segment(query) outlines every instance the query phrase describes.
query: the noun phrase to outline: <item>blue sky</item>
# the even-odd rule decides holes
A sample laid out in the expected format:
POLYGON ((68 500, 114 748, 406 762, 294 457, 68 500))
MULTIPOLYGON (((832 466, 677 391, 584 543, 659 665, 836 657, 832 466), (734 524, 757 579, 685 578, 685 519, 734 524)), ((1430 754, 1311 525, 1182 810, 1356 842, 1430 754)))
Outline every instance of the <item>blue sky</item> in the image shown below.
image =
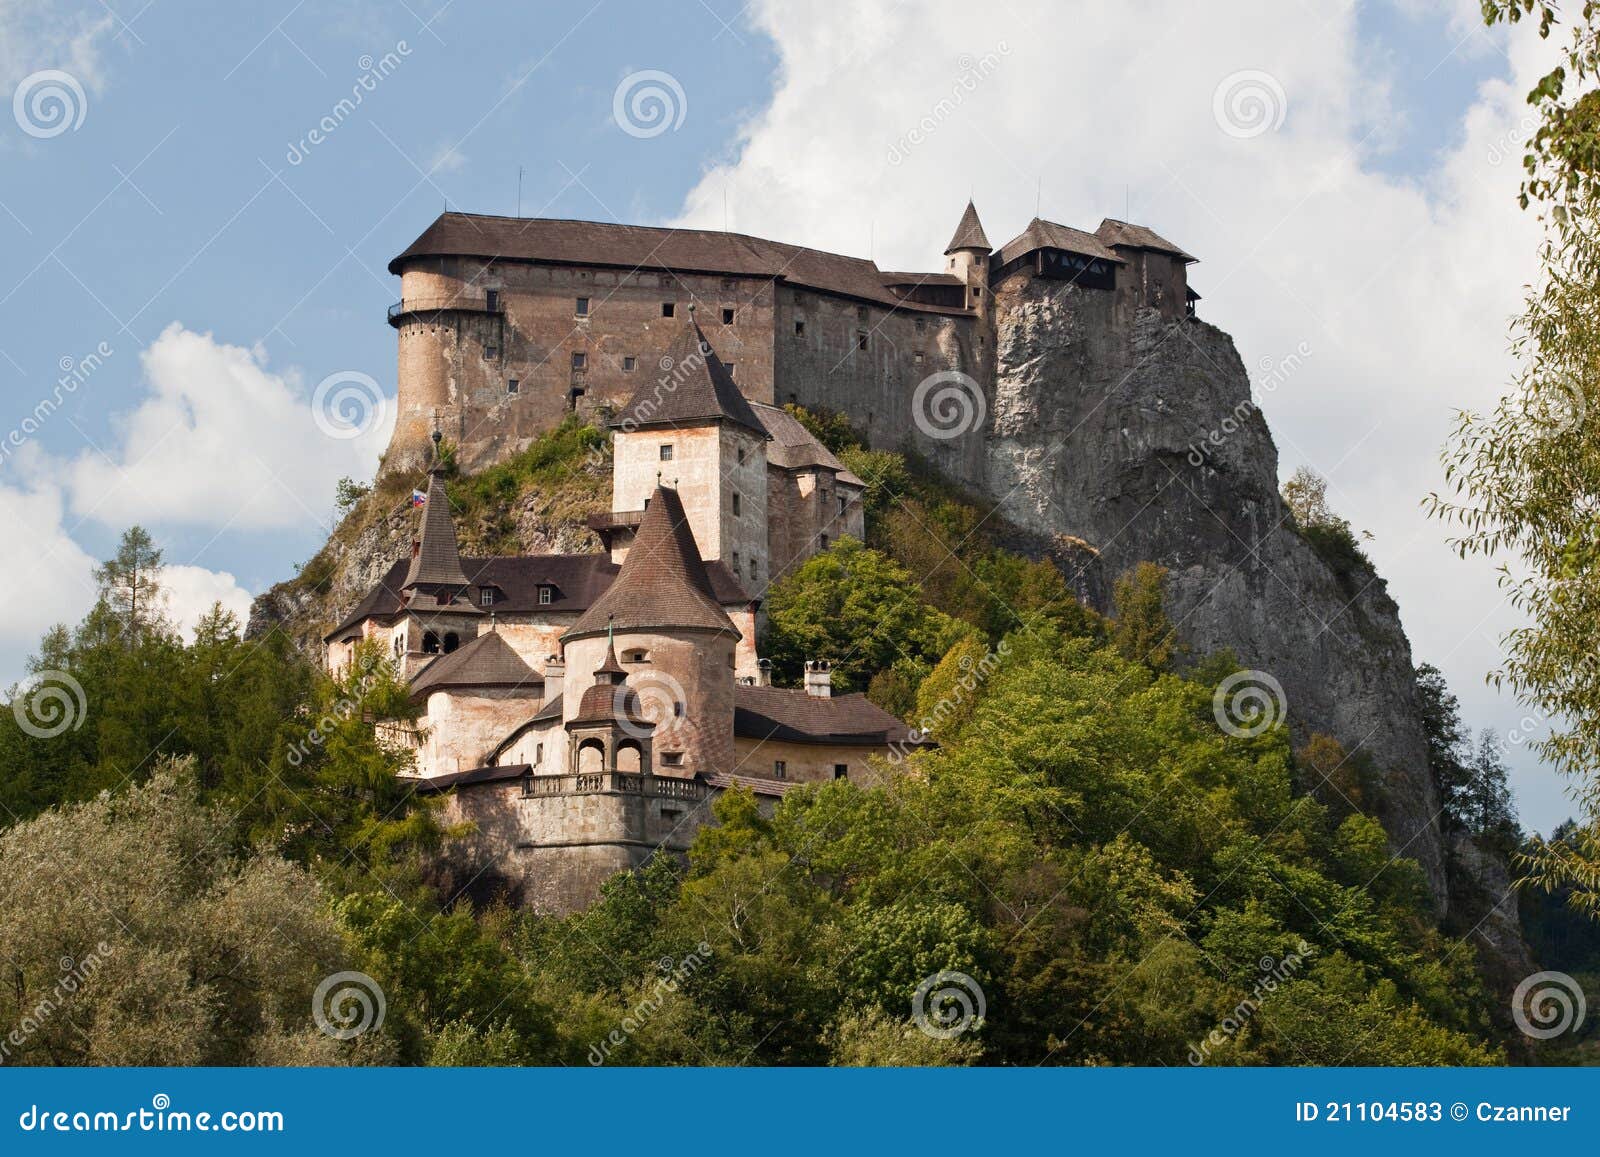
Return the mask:
MULTIPOLYGON (((1125 193, 1141 216, 1207 258, 1195 276, 1215 321, 1236 335, 1248 366, 1283 349, 1302 320, 1268 318, 1281 294, 1256 300, 1246 288, 1299 261, 1333 262, 1291 220, 1326 163, 1355 220, 1383 213, 1407 244, 1443 246, 1477 212, 1519 228, 1502 165, 1484 166, 1478 138, 1493 140, 1517 102, 1493 91, 1519 68, 1470 18, 1475 5, 1370 4, 1214 14, 1204 35, 1192 35, 1156 8, 918 5, 914 36, 897 5, 744 6, 734 0, 673 3, 474 4, 433 2, 228 5, 135 0, 71 6, 0 0, 0 78, 10 94, 41 70, 66 70, 82 88, 82 122, 55 135, 30 135, 16 116, 0 119, 0 430, 19 426, 72 360, 106 342, 115 352, 0 465, 0 489, 37 539, 15 563, 40 566, 65 618, 86 560, 105 555, 133 516, 151 526, 172 561, 212 574, 239 599, 285 577, 324 540, 334 477, 371 468, 373 447, 332 447, 283 407, 335 372, 367 373, 392 395, 396 344, 382 311, 399 293, 384 265, 444 208, 513 213, 520 165, 524 214, 720 226, 725 197, 734 228, 861 253, 895 268, 931 267, 970 190, 997 241, 1022 225, 1041 184, 1046 216, 1120 214, 1125 193), (1102 84, 1081 66, 1014 68, 986 99, 1019 121, 1053 100, 1061 111, 1034 134, 1090 143, 1046 169, 976 119, 942 129, 902 173, 835 159, 856 147, 877 158, 945 80, 945 51, 981 51, 1008 38, 1019 47, 1060 44, 1059 62, 1174 53, 1164 83, 1102 84), (1209 111, 1215 78, 1245 67, 1281 76, 1289 101, 1282 131, 1251 155, 1215 132, 1151 156, 1143 133, 1096 137, 1113 104, 1149 102, 1144 125, 1209 111), (261 407, 234 415, 250 434, 238 466, 270 454, 295 498, 286 508, 227 510, 227 478, 205 426, 233 390, 262 392, 261 407), (622 78, 646 69, 669 73, 682 88, 682 125, 650 138, 622 132, 611 111, 622 78), (1278 180, 1288 227, 1261 229, 1223 209, 1278 180), (385 72, 347 115, 334 110, 374 69, 385 72), (177 438, 151 436, 174 413, 194 427, 177 438), (332 114, 338 126, 308 147, 307 133, 332 114), (109 493, 135 464, 134 498, 109 493)), ((1462 604, 1428 618, 1443 533, 1412 510, 1427 480, 1384 481, 1385 432, 1330 430, 1321 387, 1265 402, 1288 471, 1301 460, 1324 469, 1343 511, 1380 534, 1374 548, 1422 656, 1442 663, 1476 720, 1514 730, 1519 710, 1480 688, 1495 634, 1507 623, 1485 571, 1462 583, 1462 604)), ((1432 459, 1458 387, 1443 368, 1439 386, 1415 389, 1430 424, 1395 435, 1412 457, 1432 459)), ((1558 791, 1521 752, 1514 752, 1525 813, 1542 827, 1565 814, 1558 791)), ((43 625, 17 616, 0 623, 0 680, 15 677, 43 625)), ((1353 342, 1336 288, 1306 308, 1350 346, 1401 341, 1372 332, 1353 342)), ((1470 305, 1503 320, 1523 272, 1507 256, 1506 293, 1470 305)), ((1321 360, 1340 388, 1373 375, 1321 360)), ((1504 383, 1499 367, 1471 387, 1487 399, 1504 383)))

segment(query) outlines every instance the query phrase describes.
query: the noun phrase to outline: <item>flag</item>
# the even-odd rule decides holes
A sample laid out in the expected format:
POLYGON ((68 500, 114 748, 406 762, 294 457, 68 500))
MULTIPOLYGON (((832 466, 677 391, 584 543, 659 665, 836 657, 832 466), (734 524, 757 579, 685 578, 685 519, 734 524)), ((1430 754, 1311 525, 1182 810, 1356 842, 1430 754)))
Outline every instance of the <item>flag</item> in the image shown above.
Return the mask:
POLYGON ((411 503, 412 507, 419 507, 425 504, 427 496, 424 492, 414 489, 411 496, 411 503))

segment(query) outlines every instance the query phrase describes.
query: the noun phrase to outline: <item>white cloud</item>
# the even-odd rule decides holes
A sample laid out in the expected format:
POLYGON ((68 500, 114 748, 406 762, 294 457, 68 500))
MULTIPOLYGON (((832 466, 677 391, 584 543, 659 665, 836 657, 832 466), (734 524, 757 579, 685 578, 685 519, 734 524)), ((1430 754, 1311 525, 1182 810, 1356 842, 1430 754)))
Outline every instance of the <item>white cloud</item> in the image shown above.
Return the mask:
POLYGON ((0 572, 19 577, 24 595, 0 600, 0 654, 15 660, 0 672, 0 687, 21 676, 22 657, 34 650, 44 629, 57 622, 75 622, 94 604, 95 590, 91 574, 96 561, 73 541, 63 525, 63 502, 60 493, 50 486, 25 487, 0 484, 0 525, 8 528, 0 538, 0 572))
POLYGON ((248 619, 252 596, 238 584, 234 576, 226 572, 216 572, 190 565, 168 565, 161 569, 159 580, 164 597, 166 613, 188 641, 192 641, 196 622, 218 603, 238 617, 241 628, 248 619))
POLYGON ((116 420, 117 445, 85 452, 59 468, 76 514, 116 528, 136 523, 177 523, 233 530, 327 526, 335 484, 341 476, 371 477, 392 429, 396 402, 361 371, 342 371, 325 378, 331 389, 307 388, 297 371, 269 371, 264 350, 228 345, 173 322, 140 356, 148 393, 132 412, 116 420), (343 438, 340 422, 361 433, 343 438))
POLYGON ((7 34, 0 38, 0 84, 8 98, 17 80, 42 69, 64 69, 90 89, 102 88, 104 73, 100 50, 101 41, 115 32, 115 17, 101 5, 87 5, 73 11, 69 6, 37 0, 0 0, 0 26, 7 34))
MULTIPOLYGON (((933 269, 970 191, 996 246, 1021 230, 1040 204, 1041 216, 1092 229, 1103 216, 1132 215, 1201 257, 1190 278, 1203 297, 1202 314, 1233 334, 1247 367, 1281 359, 1306 342, 1313 354, 1264 404, 1286 475, 1303 462, 1329 477, 1336 507, 1377 538, 1367 545, 1399 602, 1418 657, 1443 666, 1471 721, 1511 729, 1522 712, 1481 682, 1500 657, 1496 637, 1514 623, 1487 565, 1459 562, 1443 543, 1448 529, 1424 516, 1419 499, 1444 485, 1438 459, 1455 407, 1487 407, 1510 378, 1506 328, 1536 263, 1536 223, 1515 206, 1525 92, 1548 65, 1549 48, 1520 27, 1514 36, 1476 30, 1471 4, 1458 4, 1452 30, 1459 54, 1507 51, 1506 79, 1485 84, 1462 120, 1460 137, 1420 180, 1389 176, 1367 164, 1393 132, 1384 65, 1361 50, 1354 6, 1234 5, 1223 20, 1208 8, 1175 0, 1128 9, 1110 6, 948 5, 934 21, 918 6, 862 3, 847 21, 819 20, 805 7, 765 0, 751 14, 781 55, 772 102, 742 128, 730 162, 711 168, 687 197, 678 223, 721 227, 726 209, 733 229, 872 257, 885 269, 933 269), (1246 69, 1269 72, 1288 100, 1281 127, 1244 140, 1223 133, 1213 117, 1213 95, 1224 78, 1246 69), (968 92, 958 79, 991 55, 997 64, 968 92)), ((1530 770, 1523 751, 1519 787, 1542 824, 1564 809, 1549 777, 1530 770)), ((1438 61, 1413 59, 1407 65, 1426 74, 1438 61)))

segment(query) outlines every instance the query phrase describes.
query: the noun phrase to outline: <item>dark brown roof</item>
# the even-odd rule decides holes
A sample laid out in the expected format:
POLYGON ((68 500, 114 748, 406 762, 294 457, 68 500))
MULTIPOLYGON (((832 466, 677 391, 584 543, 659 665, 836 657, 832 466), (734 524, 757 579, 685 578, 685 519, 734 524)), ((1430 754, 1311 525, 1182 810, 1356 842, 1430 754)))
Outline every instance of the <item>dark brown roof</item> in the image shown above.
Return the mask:
POLYGON ((925 285, 959 287, 963 287, 967 284, 963 279, 952 274, 940 272, 886 272, 882 274, 883 284, 887 286, 918 286, 925 285))
POLYGON ((771 439, 767 448, 768 463, 790 470, 818 468, 833 471, 840 482, 864 488, 866 484, 813 436, 798 419, 781 407, 753 401, 751 407, 771 439))
POLYGON ((543 678, 529 667, 497 632, 490 631, 468 642, 455 651, 435 658, 412 677, 410 694, 414 699, 444 688, 527 688, 531 694, 535 688, 542 688, 543 678))
POLYGON ((729 232, 635 226, 601 222, 529 218, 511 218, 448 212, 436 219, 407 249, 388 264, 389 272, 400 275, 411 258, 437 256, 464 256, 556 264, 734 275, 787 281, 797 285, 917 312, 967 314, 967 310, 902 301, 886 289, 874 262, 729 232))
POLYGON ((679 428, 721 421, 733 422, 761 436, 767 432, 694 319, 692 311, 668 353, 670 363, 653 382, 643 383, 611 424, 616 427, 633 428, 667 426, 679 428))
POLYGON ((712 772, 703 774, 704 782, 713 787, 723 789, 742 787, 750 790, 757 794, 781 797, 800 784, 795 781, 780 781, 771 779, 724 772, 712 772))
POLYGON ((948 255, 962 249, 979 249, 986 253, 992 249, 981 225, 973 202, 969 200, 955 232, 944 253, 948 255))
POLYGON ((814 696, 803 690, 738 684, 734 690, 734 736, 762 740, 777 739, 797 742, 872 745, 912 742, 910 730, 905 723, 858 694, 827 697, 814 696))
POLYGON ((462 568, 448 497, 440 477, 436 474, 430 476, 429 488, 421 519, 420 542, 417 552, 411 560, 403 585, 407 587, 423 584, 464 587, 469 584, 462 568))
POLYGON ((1173 254, 1188 263, 1199 260, 1163 238, 1147 227, 1108 218, 1103 220, 1095 234, 1108 245, 1148 249, 1173 254))
MULTIPOLYGON (((470 600, 476 607, 480 590, 488 586, 497 592, 493 611, 500 614, 552 613, 581 614, 614 582, 620 568, 604 553, 577 555, 540 555, 461 559, 461 564, 472 588, 470 600), (552 587, 551 603, 539 604, 537 595, 541 586, 552 587)), ((380 581, 325 639, 329 641, 358 627, 366 618, 394 616, 406 608, 403 586, 409 564, 404 560, 395 563, 380 581)), ((726 564, 719 560, 704 564, 716 598, 722 606, 745 606, 752 598, 726 564)), ((466 611, 465 605, 447 608, 452 614, 466 611)), ((436 610, 422 605, 421 610, 436 610)))
POLYGON ((611 624, 619 631, 686 628, 738 635, 738 631, 719 602, 691 532, 678 492, 658 486, 652 495, 617 578, 564 635, 563 640, 601 633, 611 624))
POLYGON ((1023 233, 1001 247, 996 261, 998 265, 1003 265, 1024 254, 1043 248, 1060 249, 1077 254, 1118 264, 1127 264, 1096 235, 1035 217, 1023 233))
POLYGON ((415 790, 420 793, 442 792, 454 788, 518 778, 532 773, 532 766, 525 763, 501 766, 489 766, 418 779, 415 783, 415 790))

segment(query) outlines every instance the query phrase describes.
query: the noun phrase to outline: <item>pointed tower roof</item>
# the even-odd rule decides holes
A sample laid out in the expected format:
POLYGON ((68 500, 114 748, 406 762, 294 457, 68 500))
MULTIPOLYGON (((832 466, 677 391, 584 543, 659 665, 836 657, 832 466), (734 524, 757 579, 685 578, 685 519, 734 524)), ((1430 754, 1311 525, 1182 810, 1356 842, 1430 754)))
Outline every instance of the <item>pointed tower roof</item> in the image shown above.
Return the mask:
POLYGON ((408 588, 423 584, 464 587, 470 585, 461 566, 456 535, 447 495, 440 476, 434 472, 430 477, 429 487, 421 521, 419 548, 410 563, 402 588, 408 588))
POLYGON ((977 249, 986 253, 991 250, 991 246, 985 234, 973 202, 970 199, 955 232, 945 251, 946 255, 965 249, 977 249))
POLYGON ((763 437, 767 432, 701 330, 690 305, 690 316, 674 341, 657 379, 644 383, 612 423, 614 427, 636 428, 650 426, 695 426, 723 420, 738 424, 763 437))
POLYGON ((564 641, 608 632, 686 628, 738 636, 740 632, 718 602, 677 492, 658 485, 652 494, 627 555, 614 582, 562 637, 564 641))

